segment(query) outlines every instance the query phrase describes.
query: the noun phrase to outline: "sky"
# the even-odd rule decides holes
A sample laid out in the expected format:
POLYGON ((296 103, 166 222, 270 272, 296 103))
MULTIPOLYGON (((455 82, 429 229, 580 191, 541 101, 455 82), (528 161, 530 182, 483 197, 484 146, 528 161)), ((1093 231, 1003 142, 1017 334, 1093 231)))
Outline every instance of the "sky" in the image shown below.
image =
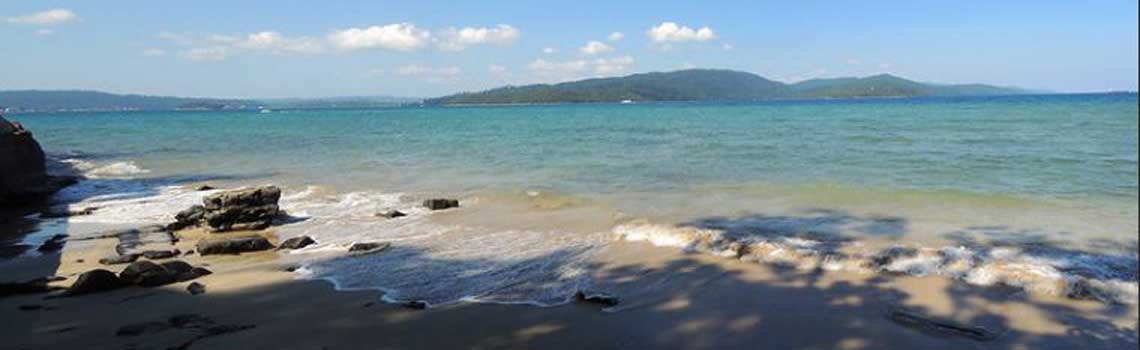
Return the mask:
POLYGON ((124 93, 205 97, 264 98, 384 95, 426 97, 497 87, 690 68, 724 68, 750 72, 779 81, 889 73, 920 81, 943 83, 983 83, 1059 92, 1137 90, 1138 63, 1137 0, 1052 1, 640 1, 308 1, 281 0, 269 1, 104 1, 0 0, 0 89, 85 89, 124 93))

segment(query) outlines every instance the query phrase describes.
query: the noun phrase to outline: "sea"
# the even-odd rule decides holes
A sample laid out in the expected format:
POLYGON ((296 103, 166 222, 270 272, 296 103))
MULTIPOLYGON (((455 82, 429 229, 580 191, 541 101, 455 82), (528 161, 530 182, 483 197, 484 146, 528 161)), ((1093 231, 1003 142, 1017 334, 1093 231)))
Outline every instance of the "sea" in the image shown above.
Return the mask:
POLYGON ((55 164, 81 172, 87 179, 57 194, 52 201, 75 208, 98 207, 92 215, 43 219, 42 233, 27 235, 29 245, 61 231, 76 237, 106 229, 164 222, 213 191, 196 191, 203 184, 224 188, 273 184, 283 188, 281 203, 289 218, 272 229, 281 239, 308 234, 319 244, 284 254, 301 266, 297 278, 328 280, 342 290, 380 290, 389 302, 420 300, 433 306, 464 302, 518 303, 545 306, 568 302, 576 291, 600 287, 591 275, 595 257, 617 245, 632 242, 732 257, 741 245, 750 246, 746 259, 810 270, 941 275, 975 285, 1014 284, 1036 292, 1096 297, 1115 302, 1137 303, 1138 102, 1136 93, 931 98, 739 102, 693 102, 298 110, 51 113, 9 115, 32 131, 55 164), (392 242, 388 252, 343 259, 346 244, 371 241, 392 242), (419 206, 423 198, 459 198, 461 208, 432 212, 419 206), (409 216, 386 220, 375 213, 400 210, 409 216))

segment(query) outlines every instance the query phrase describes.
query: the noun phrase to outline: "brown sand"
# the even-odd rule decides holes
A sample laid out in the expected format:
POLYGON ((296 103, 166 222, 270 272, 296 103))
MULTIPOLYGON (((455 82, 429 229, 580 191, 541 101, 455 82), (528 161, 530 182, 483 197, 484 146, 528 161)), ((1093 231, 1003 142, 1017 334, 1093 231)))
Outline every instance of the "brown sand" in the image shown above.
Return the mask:
MULTIPOLYGON (((866 276, 842 273, 815 274, 634 243, 617 243, 598 256, 594 272, 598 288, 617 287, 629 291, 615 312, 604 311, 597 305, 575 303, 547 308, 519 305, 461 304, 418 310, 383 303, 375 291, 337 292, 326 282, 295 280, 272 251, 224 257, 190 255, 181 259, 214 270, 214 274, 194 280, 207 286, 207 293, 195 296, 184 291, 189 281, 156 288, 131 288, 81 297, 45 299, 43 294, 0 298, 0 349, 163 349, 181 347, 196 349, 644 349, 1136 349, 1137 307, 1033 296, 1010 290, 969 286, 936 277, 866 276), (980 341, 952 328, 892 321, 897 310, 935 320, 937 324, 981 328, 997 337, 980 341), (210 320, 203 326, 170 327, 168 319, 179 314, 194 314, 210 320), (115 336, 123 326, 149 324, 138 336, 115 336), (209 326, 234 332, 204 336, 209 326), (42 310, 19 310, 20 305, 42 305, 42 310)), ((76 274, 98 266, 94 262, 109 251, 114 239, 69 245, 63 253, 0 263, 0 276, 50 274, 70 277, 57 285, 68 286, 76 274)), ((181 232, 180 250, 189 250, 200 232, 181 232)))

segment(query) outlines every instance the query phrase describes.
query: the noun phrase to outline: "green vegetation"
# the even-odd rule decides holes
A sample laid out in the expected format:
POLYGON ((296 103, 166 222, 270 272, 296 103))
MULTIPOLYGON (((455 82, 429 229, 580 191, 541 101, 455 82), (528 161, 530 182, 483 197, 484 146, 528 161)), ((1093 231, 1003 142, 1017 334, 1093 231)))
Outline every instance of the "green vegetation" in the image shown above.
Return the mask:
POLYGON ((188 98, 136 95, 122 95, 91 91, 72 90, 56 91, 24 90, 0 91, 0 111, 53 111, 76 110, 106 111, 117 110, 166 110, 189 109, 234 109, 249 108, 256 105, 255 101, 220 99, 188 98))
POLYGON ((503 104, 558 103, 637 101, 742 101, 784 99, 896 97, 987 95, 1004 95, 1026 93, 1022 90, 983 85, 943 85, 920 83, 886 74, 860 78, 815 79, 792 84, 776 82, 750 73, 727 70, 694 69, 681 71, 646 73, 614 78, 591 79, 557 84, 544 84, 504 87, 480 92, 459 94, 426 100, 426 105, 503 104))

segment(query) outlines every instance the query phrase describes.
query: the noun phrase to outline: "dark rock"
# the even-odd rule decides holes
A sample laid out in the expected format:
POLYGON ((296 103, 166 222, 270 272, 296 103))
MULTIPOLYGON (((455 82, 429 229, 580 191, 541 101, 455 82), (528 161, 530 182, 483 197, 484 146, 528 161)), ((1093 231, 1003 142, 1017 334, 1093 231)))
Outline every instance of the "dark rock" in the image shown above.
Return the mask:
POLYGON ((66 290, 65 295, 72 296, 94 293, 118 289, 124 285, 122 280, 117 276, 113 272, 101 269, 97 269, 82 273, 75 282, 66 290))
POLYGON ((418 310, 422 310, 428 308, 429 304, 424 301, 417 300, 413 301, 410 301, 402 303, 401 305, 405 307, 418 310))
POLYGON ((311 237, 307 236, 302 236, 298 237, 294 237, 286 240, 279 245, 278 249, 300 249, 310 245, 316 243, 311 237))
POLYGON ((916 256, 918 253, 917 249, 913 248, 897 246, 894 246, 883 250, 871 257, 867 265, 872 268, 879 269, 889 265, 900 258, 907 258, 916 256))
POLYGON ((205 208, 200 205, 194 205, 177 213, 175 216, 175 222, 167 225, 167 229, 172 230, 178 230, 198 225, 203 219, 205 215, 205 208))
POLYGON ((438 198, 436 199, 428 199, 423 202, 423 206, 431 210, 440 210, 452 208, 459 207, 459 201, 455 199, 446 199, 438 198))
POLYGON ((15 295, 44 293, 55 289, 47 285, 48 281, 41 279, 30 280, 32 281, 18 282, 8 282, 0 283, 0 297, 15 295))
POLYGON ((100 264, 109 265, 126 264, 134 262, 142 255, 139 254, 128 254, 124 255, 119 255, 101 258, 99 261, 100 264))
POLYGON ((76 216, 90 215, 98 208, 94 207, 89 207, 73 210, 64 205, 54 206, 41 213, 41 218, 60 218, 76 216))
POLYGON ((387 242, 360 242, 358 243, 354 243, 348 248, 348 252, 360 254, 380 252, 389 248, 391 244, 387 242))
POLYGON ((298 268, 299 270, 300 266, 292 265, 284 268, 285 271, 288 272, 295 272, 298 268))
POLYGON ((258 230, 267 228, 280 213, 278 202, 281 193, 279 188, 272 186, 222 192, 208 196, 203 199, 205 213, 203 217, 204 222, 215 232, 238 230, 258 230))
POLYGON ((183 261, 175 260, 171 261, 167 261, 160 264, 161 267, 170 272, 177 274, 189 273, 195 268, 191 265, 183 261))
POLYGON ((217 189, 215 187, 208 185, 202 185, 196 188, 197 191, 205 191, 217 189))
POLYGON ((44 152, 38 143, 29 131, 25 130, 21 124, 9 121, 0 116, 0 204, 13 203, 31 197, 38 197, 46 194, 43 190, 48 181, 44 152))
POLYGON ((274 248, 272 244, 266 239, 260 236, 253 235, 249 236, 226 238, 220 238, 202 239, 196 245, 196 249, 200 255, 233 254, 239 254, 245 252, 249 252, 266 250, 274 248))
POLYGON ((148 250, 141 253, 142 256, 152 260, 166 259, 174 257, 179 255, 182 253, 177 249, 170 250, 148 250))
POLYGON ((978 341, 988 341, 996 339, 999 334, 982 327, 963 324, 952 320, 941 319, 930 316, 920 314, 917 312, 898 307, 894 307, 887 311, 887 318, 892 321, 902 326, 915 329, 938 336, 954 336, 967 338, 978 341))
POLYGON ((53 236, 49 239, 41 244, 37 249, 38 251, 43 252, 53 252, 58 251, 62 249, 66 240, 68 236, 64 234, 58 234, 53 236))
POLYGON ((194 267, 190 272, 189 274, 193 276, 195 278, 212 274, 212 271, 202 267, 194 267))
POLYGON ((375 214, 376 217, 381 217, 385 218, 390 219, 407 216, 408 215, 404 213, 396 210, 389 210, 391 211, 387 211, 375 214))
POLYGON ((170 271, 159 265, 149 261, 137 261, 127 266, 119 275, 120 279, 127 283, 144 287, 154 287, 169 284, 177 281, 177 274, 170 271))
POLYGON ((598 304, 610 307, 618 305, 620 302, 620 297, 615 296, 604 293, 598 293, 594 292, 588 293, 580 291, 575 294, 575 300, 579 302, 598 304))
POLYGON ((206 286, 197 282, 192 282, 186 288, 188 292, 192 295, 197 295, 202 294, 206 292, 206 286))

